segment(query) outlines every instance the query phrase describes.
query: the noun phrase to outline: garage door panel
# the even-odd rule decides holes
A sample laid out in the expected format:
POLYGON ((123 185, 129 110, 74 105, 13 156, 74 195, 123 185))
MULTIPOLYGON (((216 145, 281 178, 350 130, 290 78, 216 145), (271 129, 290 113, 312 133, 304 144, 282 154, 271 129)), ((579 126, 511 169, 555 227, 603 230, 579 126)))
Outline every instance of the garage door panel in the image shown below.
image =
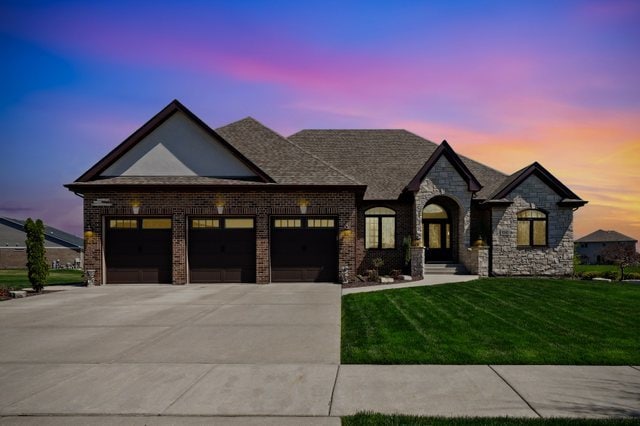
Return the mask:
MULTIPOLYGON (((272 221, 271 238, 271 264, 272 282, 320 282, 335 281, 337 277, 337 231, 335 227, 319 228, 309 228, 307 218, 296 218, 285 220, 276 218, 272 221), (297 227, 285 228, 277 227, 276 223, 293 224, 297 227)), ((330 221, 335 224, 335 219, 330 221)))
MULTIPOLYGON (((144 229, 141 225, 142 218, 129 218, 125 219, 111 219, 107 220, 105 247, 106 279, 107 283, 172 283, 172 236, 170 227, 166 229, 144 229), (126 223, 126 228, 112 227, 115 222, 119 224, 126 223)), ((167 218, 162 218, 166 223, 171 221, 167 218)))
MULTIPOLYGON (((246 282, 256 282, 256 245, 255 232, 254 228, 236 229, 226 229, 226 218, 220 218, 215 221, 217 228, 211 229, 196 229, 190 228, 189 235, 189 258, 190 282, 199 283, 246 282)), ((201 221, 206 219, 199 218, 195 221, 201 221)))

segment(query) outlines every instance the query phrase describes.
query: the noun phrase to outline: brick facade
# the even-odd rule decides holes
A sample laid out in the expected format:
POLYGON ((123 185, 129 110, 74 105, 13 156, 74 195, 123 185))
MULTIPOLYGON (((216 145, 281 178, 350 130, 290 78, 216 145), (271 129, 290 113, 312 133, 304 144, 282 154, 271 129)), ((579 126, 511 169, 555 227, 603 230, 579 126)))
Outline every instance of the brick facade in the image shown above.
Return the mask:
MULTIPOLYGON (((27 259, 26 252, 26 248, 6 247, 0 247, 0 269, 22 269, 26 268, 27 259)), ((61 265, 64 266, 68 264, 74 265, 77 258, 82 262, 82 254, 79 249, 50 247, 51 248, 46 248, 45 256, 50 267, 53 261, 59 260, 61 265)))
POLYGON ((358 218, 357 241, 356 249, 357 251, 357 272, 362 275, 367 270, 372 269, 372 261, 376 258, 380 258, 384 261, 384 265, 380 269, 380 273, 386 274, 393 270, 403 270, 405 266, 405 251, 403 247, 403 240, 405 236, 411 237, 412 233, 412 221, 411 217, 412 206, 411 202, 407 200, 401 201, 387 201, 383 202, 369 201, 359 203, 358 208, 358 218), (391 249, 365 249, 365 211, 375 207, 386 207, 396 211, 395 222, 395 248, 391 249))
POLYGON ((145 192, 120 191, 85 191, 84 196, 84 230, 93 232, 91 236, 85 239, 85 270, 96 270, 95 278, 98 285, 104 283, 103 236, 104 218, 108 216, 132 216, 132 205, 134 201, 140 204, 139 216, 158 216, 171 217, 173 225, 172 262, 172 284, 183 284, 188 283, 186 233, 188 216, 205 215, 217 216, 216 200, 223 199, 225 204, 223 216, 246 216, 255 218, 256 242, 256 281, 261 284, 270 282, 269 242, 270 224, 270 215, 300 215, 299 200, 304 199, 310 203, 306 215, 318 215, 333 216, 337 218, 339 231, 338 270, 348 265, 350 271, 356 271, 356 243, 352 230, 357 229, 355 193, 349 191, 327 192, 306 192, 248 191, 244 192, 222 191, 192 191, 158 190, 145 192), (106 203, 94 203, 98 198, 107 199, 110 206, 98 205, 106 203))
POLYGON ((492 247, 491 260, 493 273, 497 275, 538 275, 559 276, 572 274, 573 268, 573 211, 571 207, 561 207, 557 204, 562 198, 537 177, 532 175, 509 194, 508 199, 514 203, 507 207, 493 207, 492 212, 492 247), (517 243, 517 213, 527 209, 540 209, 548 214, 547 232, 548 231, 547 247, 537 248, 518 248, 517 243))

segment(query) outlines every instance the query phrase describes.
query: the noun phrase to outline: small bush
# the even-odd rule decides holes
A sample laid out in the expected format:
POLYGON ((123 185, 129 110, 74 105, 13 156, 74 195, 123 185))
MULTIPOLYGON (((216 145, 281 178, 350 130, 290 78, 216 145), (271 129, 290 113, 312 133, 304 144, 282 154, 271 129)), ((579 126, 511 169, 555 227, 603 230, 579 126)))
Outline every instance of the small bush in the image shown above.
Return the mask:
POLYGON ((367 277, 367 281, 372 282, 377 282, 379 278, 379 275, 377 270, 371 269, 373 270, 367 270, 366 273, 367 277))
POLYGON ((617 280, 618 278, 618 273, 614 271, 606 271, 602 273, 601 272, 601 277, 613 280, 617 280))
POLYGON ((630 272, 625 274, 625 279, 638 280, 640 280, 640 273, 632 272, 630 272))
POLYGON ((585 272, 584 272, 580 275, 581 279, 586 280, 592 280, 600 276, 600 273, 596 271, 587 271, 585 272))
POLYGON ((402 275, 402 271, 401 270, 393 269, 395 270, 391 270, 389 275, 395 280, 396 278, 397 280, 399 276, 402 275))

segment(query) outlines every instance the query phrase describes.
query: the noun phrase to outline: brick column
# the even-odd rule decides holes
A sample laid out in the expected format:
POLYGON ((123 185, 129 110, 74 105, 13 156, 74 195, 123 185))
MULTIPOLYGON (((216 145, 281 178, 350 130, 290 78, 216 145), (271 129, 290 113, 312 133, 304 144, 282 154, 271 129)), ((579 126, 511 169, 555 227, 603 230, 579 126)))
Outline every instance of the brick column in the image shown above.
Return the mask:
POLYGON ((186 284, 187 280, 186 241, 186 230, 185 215, 183 211, 173 212, 172 219, 172 281, 174 285, 181 285, 186 284))
POLYGON ((256 234, 256 284, 266 284, 270 283, 270 260, 269 231, 269 222, 268 207, 259 207, 255 220, 256 234))

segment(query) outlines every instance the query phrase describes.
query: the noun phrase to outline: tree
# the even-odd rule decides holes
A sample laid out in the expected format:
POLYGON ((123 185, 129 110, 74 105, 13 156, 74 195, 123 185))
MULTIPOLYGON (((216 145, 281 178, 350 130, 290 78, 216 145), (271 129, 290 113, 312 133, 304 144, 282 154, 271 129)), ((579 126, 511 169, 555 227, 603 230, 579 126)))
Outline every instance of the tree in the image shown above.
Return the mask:
POLYGON ((640 253, 636 253, 634 245, 627 245, 619 243, 607 245, 601 252, 601 256, 607 261, 619 266, 620 270, 620 280, 624 279, 624 268, 640 264, 640 253))
POLYGON ((26 244, 28 277, 33 289, 40 293, 46 283, 49 272, 49 268, 48 263, 45 257, 44 236, 44 224, 39 218, 35 222, 29 217, 25 223, 24 228, 27 235, 26 244))

